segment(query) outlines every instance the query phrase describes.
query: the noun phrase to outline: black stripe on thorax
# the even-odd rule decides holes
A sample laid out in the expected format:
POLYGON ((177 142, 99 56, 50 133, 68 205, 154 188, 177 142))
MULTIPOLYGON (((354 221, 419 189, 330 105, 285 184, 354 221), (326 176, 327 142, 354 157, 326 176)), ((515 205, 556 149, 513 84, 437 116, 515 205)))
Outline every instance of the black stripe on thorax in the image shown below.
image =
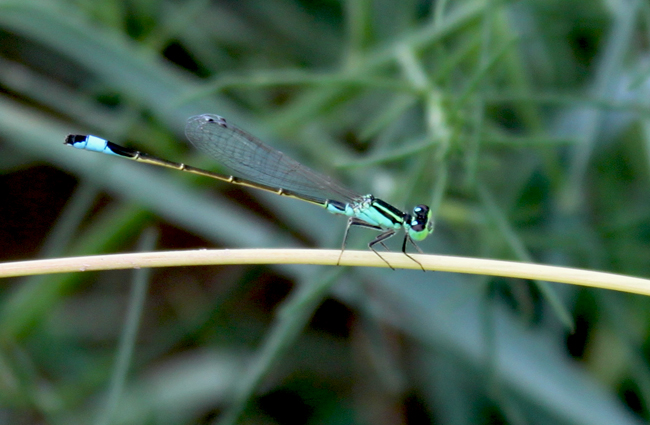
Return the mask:
POLYGON ((383 215, 388 219, 394 222, 400 223, 404 222, 405 213, 395 207, 380 199, 374 198, 372 202, 372 206, 383 215))

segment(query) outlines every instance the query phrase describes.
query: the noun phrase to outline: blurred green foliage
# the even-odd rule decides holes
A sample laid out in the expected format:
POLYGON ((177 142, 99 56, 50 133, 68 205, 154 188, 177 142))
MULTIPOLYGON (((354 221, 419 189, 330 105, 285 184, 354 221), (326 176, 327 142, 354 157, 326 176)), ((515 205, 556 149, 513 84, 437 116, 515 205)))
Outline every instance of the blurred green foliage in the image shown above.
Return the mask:
MULTIPOLYGON (((153 227, 161 234, 155 249, 222 247, 339 247, 345 221, 299 202, 62 146, 67 133, 92 133, 169 159, 216 170, 220 167, 187 148, 182 132, 186 118, 197 113, 218 113, 313 168, 334 176, 361 193, 372 193, 406 210, 418 202, 432 205, 437 221, 436 233, 421 245, 425 252, 538 262, 643 276, 650 276, 650 136, 648 94, 650 5, 641 1, 479 1, 302 0, 180 1, 0 0, 0 248, 3 260, 131 251, 144 230, 153 227)), ((249 423, 634 424, 649 420, 650 376, 648 361, 649 302, 645 297, 561 285, 439 273, 283 266, 164 269, 134 279, 131 272, 82 273, 5 281, 0 294, 0 423, 131 424, 249 423), (144 304, 137 295, 145 279, 150 283, 144 304)), ((372 235, 359 229, 350 243, 362 248, 372 235)))

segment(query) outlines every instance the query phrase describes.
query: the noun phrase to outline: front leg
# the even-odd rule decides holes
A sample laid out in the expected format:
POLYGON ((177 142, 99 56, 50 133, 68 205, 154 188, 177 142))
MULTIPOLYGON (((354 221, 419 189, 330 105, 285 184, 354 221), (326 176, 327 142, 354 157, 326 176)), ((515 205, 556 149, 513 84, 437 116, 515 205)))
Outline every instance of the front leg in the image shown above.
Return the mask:
POLYGON ((405 235, 402 246, 402 252, 409 258, 415 262, 421 267, 424 272, 426 271, 420 262, 407 253, 406 249, 407 243, 407 241, 410 241, 416 248, 419 252, 419 253, 423 254, 423 252, 419 247, 411 238, 408 233, 405 233, 405 235))

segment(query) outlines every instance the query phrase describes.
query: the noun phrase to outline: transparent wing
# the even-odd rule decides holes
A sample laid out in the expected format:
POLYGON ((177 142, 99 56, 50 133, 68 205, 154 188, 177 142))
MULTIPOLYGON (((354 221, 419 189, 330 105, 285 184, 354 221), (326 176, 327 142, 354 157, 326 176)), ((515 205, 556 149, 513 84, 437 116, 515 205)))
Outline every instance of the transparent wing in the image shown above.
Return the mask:
POLYGON ((327 199, 350 202, 360 199, 360 195, 343 187, 336 183, 329 177, 316 172, 292 159, 281 152, 266 145, 255 137, 217 115, 205 114, 189 118, 186 127, 186 136, 195 147, 231 170, 234 176, 244 178, 260 184, 284 189, 304 197, 312 199, 327 199))

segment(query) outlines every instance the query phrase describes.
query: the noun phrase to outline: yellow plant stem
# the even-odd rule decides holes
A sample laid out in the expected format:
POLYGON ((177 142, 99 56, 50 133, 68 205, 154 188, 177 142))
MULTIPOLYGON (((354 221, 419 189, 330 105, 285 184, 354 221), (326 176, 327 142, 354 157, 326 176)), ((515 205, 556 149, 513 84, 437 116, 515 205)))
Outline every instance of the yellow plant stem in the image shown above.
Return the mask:
MULTIPOLYGON (((118 254, 0 263, 0 278, 42 274, 153 267, 193 266, 204 265, 285 264, 336 265, 340 254, 338 250, 284 249, 234 249, 206 250, 197 250, 118 254)), ((608 289, 646 295, 650 295, 650 280, 641 278, 587 270, 536 264, 475 258, 433 255, 420 255, 412 254, 426 270, 498 276, 556 282, 608 289)), ((387 267, 386 263, 371 251, 356 251, 350 250, 344 252, 340 262, 341 266, 387 267)), ((394 268, 416 269, 421 270, 419 265, 401 253, 381 253, 394 268)))

